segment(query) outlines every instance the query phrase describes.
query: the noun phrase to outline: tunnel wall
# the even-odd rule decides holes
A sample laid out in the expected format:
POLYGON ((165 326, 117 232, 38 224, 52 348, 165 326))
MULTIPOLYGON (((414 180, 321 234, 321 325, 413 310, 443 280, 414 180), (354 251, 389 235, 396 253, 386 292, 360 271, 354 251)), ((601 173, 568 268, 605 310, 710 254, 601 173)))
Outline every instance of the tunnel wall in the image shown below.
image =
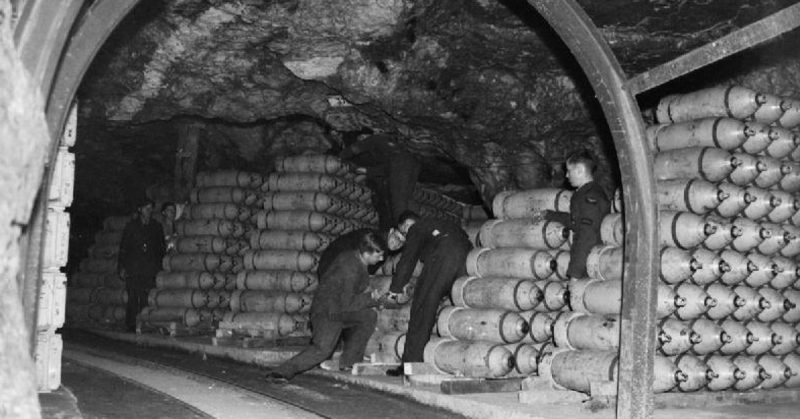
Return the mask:
POLYGON ((29 346, 29 332, 25 327, 21 298, 20 269, 22 263, 20 238, 27 228, 36 194, 42 181, 45 159, 49 142, 42 98, 25 69, 14 44, 11 18, 11 3, 7 0, 0 0, 0 250, 0 330, 0 413, 0 417, 26 418, 40 416, 35 385, 35 369, 29 346))

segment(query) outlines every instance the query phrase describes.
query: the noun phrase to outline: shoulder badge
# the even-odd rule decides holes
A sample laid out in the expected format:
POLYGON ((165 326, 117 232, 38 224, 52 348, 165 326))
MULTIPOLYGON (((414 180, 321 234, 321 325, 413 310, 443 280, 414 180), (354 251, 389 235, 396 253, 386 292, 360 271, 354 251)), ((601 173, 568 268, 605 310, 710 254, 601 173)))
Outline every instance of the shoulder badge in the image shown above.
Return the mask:
POLYGON ((432 236, 435 237, 439 236, 441 233, 438 229, 434 229, 432 232, 432 236))
POLYGON ((586 196, 586 202, 592 204, 596 204, 598 203, 598 199, 594 197, 590 196, 586 196))

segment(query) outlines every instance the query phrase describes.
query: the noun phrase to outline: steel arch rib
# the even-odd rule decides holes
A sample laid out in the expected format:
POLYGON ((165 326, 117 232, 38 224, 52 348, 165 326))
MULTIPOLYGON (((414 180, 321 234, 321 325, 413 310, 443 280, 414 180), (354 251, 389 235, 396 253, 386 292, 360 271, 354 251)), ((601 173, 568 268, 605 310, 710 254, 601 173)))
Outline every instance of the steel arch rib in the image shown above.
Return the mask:
POLYGON ((589 17, 574 0, 527 0, 544 17, 575 56, 591 84, 601 105, 613 137, 621 171, 625 210, 626 237, 621 327, 617 406, 617 417, 648 417, 653 415, 653 399, 652 386, 654 371, 657 281, 657 214, 655 194, 656 184, 652 169, 653 158, 645 139, 644 126, 639 108, 633 95, 625 86, 626 78, 609 46, 589 17))

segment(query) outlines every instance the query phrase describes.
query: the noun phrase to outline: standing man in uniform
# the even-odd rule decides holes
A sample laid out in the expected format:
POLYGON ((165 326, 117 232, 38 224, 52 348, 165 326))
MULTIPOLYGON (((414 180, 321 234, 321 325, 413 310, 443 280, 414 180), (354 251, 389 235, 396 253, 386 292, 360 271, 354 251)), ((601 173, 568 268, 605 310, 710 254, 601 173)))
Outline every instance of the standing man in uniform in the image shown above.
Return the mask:
POLYGON ((384 245, 374 233, 367 231, 361 236, 357 249, 342 252, 322 274, 311 307, 312 345, 294 357, 267 373, 266 380, 278 383, 285 383, 298 374, 314 367, 331 356, 335 349, 340 337, 344 335, 343 350, 339 363, 339 370, 351 369, 354 363, 362 361, 368 340, 374 332, 377 321, 377 312, 371 308, 377 305, 377 301, 380 296, 377 290, 369 290, 369 275, 366 268, 383 260, 384 245))
POLYGON ((125 283, 128 296, 126 311, 126 326, 129 332, 135 332, 136 326, 136 317, 147 304, 147 297, 150 289, 155 288, 155 276, 161 269, 163 256, 165 252, 164 233, 162 227, 152 216, 154 205, 153 201, 147 199, 137 208, 137 215, 127 223, 123 231, 118 257, 118 274, 125 283))
MULTIPOLYGON (((423 362, 424 347, 428 343, 441 300, 450 293, 454 280, 460 276, 466 275, 466 258, 472 246, 467 234, 461 227, 451 221, 432 218, 421 219, 417 214, 407 210, 398 220, 398 230, 406 236, 406 243, 392 280, 389 292, 385 297, 389 303, 398 303, 412 275, 418 261, 423 262, 423 269, 417 280, 410 309, 410 315, 402 362, 423 362)), ((387 375, 398 376, 403 374, 403 365, 395 369, 388 370, 387 375)))
POLYGON ((586 150, 569 156, 566 162, 566 176, 569 182, 576 190, 570 200, 570 213, 552 211, 548 210, 544 215, 546 220, 560 222, 573 232, 569 266, 567 272, 567 276, 574 279, 587 278, 586 260, 591 248, 601 243, 600 226, 603 219, 610 211, 610 203, 602 187, 594 181, 594 172, 596 164, 592 156, 586 150))

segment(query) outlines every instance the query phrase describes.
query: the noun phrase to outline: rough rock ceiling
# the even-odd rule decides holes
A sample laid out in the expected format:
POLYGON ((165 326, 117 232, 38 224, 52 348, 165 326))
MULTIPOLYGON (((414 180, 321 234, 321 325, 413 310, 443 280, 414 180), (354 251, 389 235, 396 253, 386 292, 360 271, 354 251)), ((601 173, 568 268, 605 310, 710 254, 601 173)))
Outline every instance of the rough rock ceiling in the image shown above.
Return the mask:
MULTIPOLYGON (((483 199, 490 199, 497 191, 511 187, 529 188, 561 181, 552 171, 568 152, 579 147, 590 147, 606 158, 599 173, 607 187, 615 184, 615 156, 591 90, 572 57, 530 5, 519 0, 165 0, 143 1, 101 51, 81 89, 83 120, 90 124, 118 127, 188 116, 228 124, 264 124, 298 117, 341 131, 358 131, 365 127, 395 133, 416 153, 466 166, 483 199)), ((608 39, 626 72, 633 75, 697 47, 793 3, 798 0, 578 0, 608 39)), ((785 40, 772 46, 784 60, 764 56, 761 49, 726 67, 726 77, 786 94, 797 92, 797 73, 795 41, 785 40)), ((687 83, 699 85, 722 81, 702 72, 687 83)))

